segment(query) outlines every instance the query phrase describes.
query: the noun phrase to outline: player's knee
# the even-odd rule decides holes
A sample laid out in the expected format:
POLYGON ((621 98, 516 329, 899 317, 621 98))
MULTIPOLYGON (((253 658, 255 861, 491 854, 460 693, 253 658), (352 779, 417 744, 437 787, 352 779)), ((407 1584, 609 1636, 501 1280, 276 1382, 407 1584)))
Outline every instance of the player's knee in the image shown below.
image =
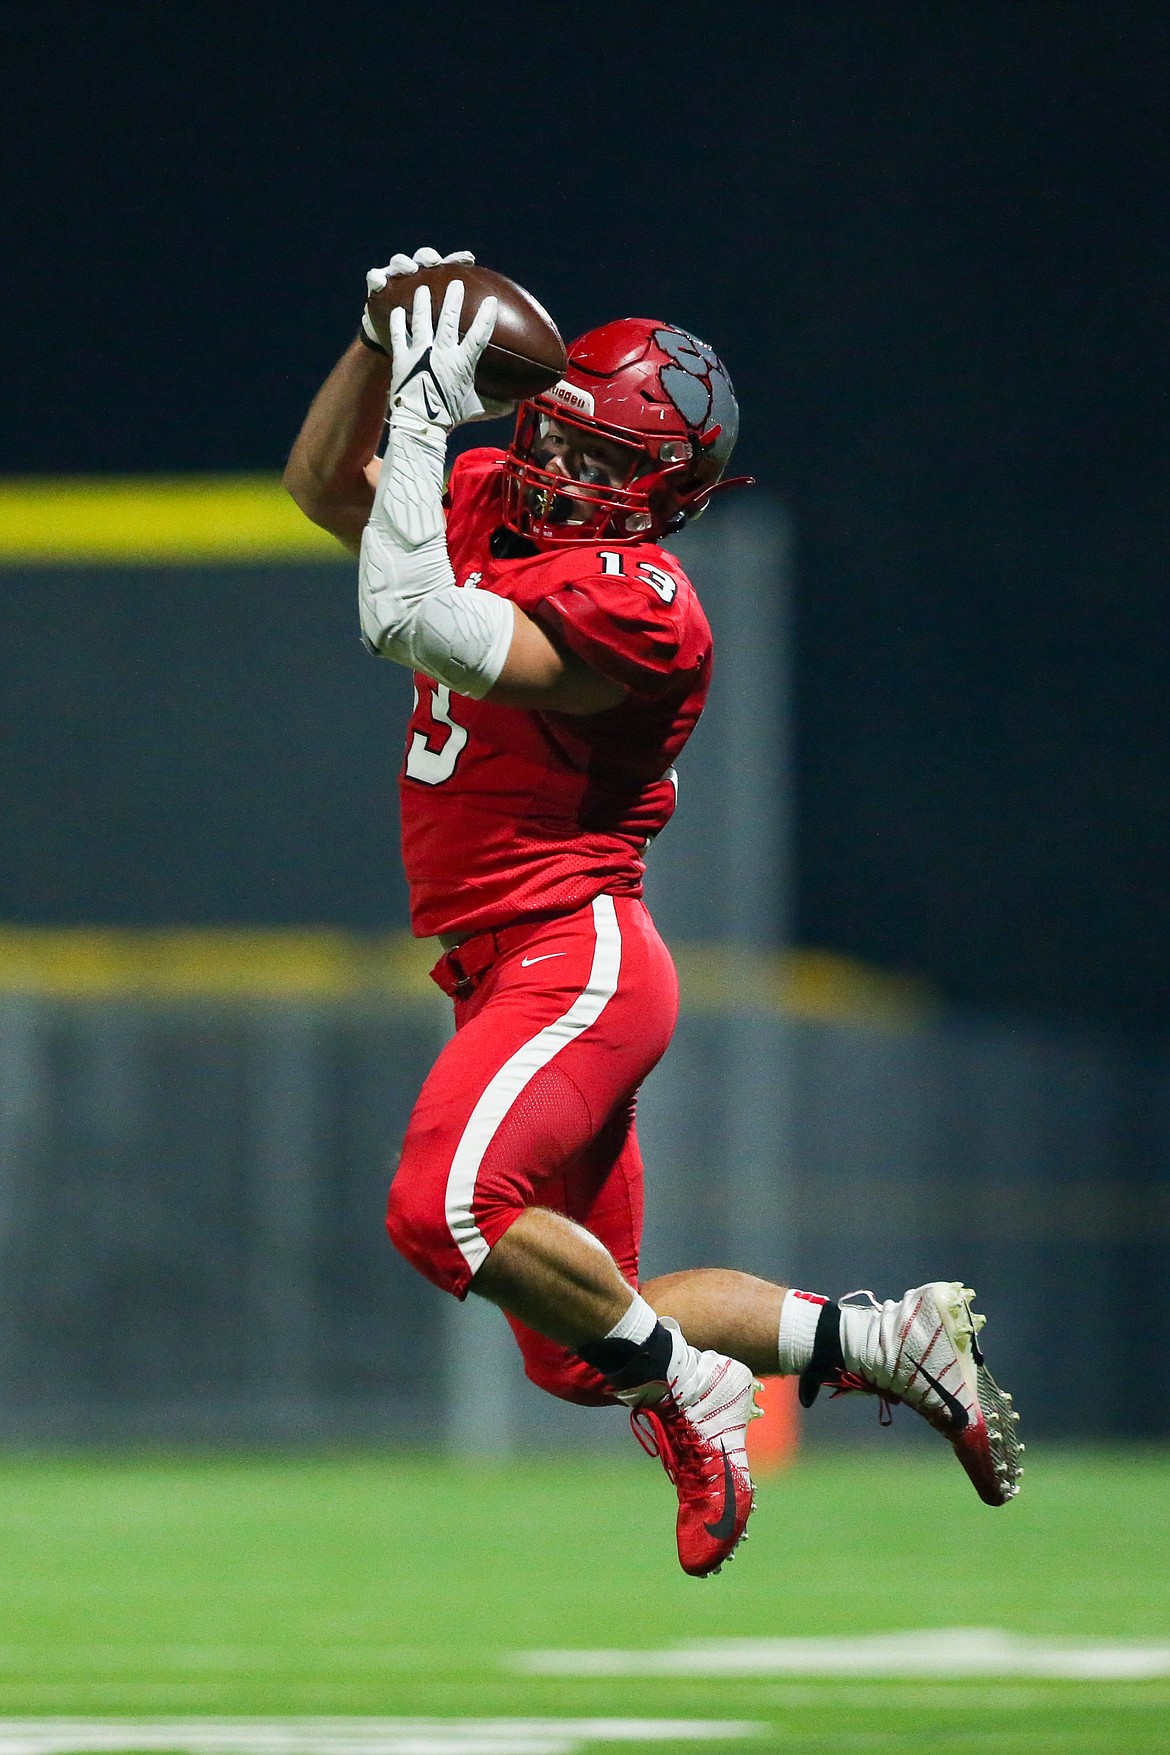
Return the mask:
POLYGON ((413 1167, 404 1155, 390 1186, 387 1203, 386 1228, 391 1241, 397 1251, 429 1278, 436 1279, 436 1268, 452 1245, 447 1225, 441 1190, 427 1189, 426 1180, 413 1173, 413 1167))

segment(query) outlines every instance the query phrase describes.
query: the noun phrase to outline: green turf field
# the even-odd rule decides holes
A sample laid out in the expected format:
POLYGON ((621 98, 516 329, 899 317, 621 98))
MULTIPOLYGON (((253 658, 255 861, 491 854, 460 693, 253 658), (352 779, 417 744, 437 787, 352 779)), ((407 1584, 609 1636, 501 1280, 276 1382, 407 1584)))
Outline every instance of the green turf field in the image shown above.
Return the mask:
POLYGON ((1029 1447, 1026 1493, 1002 1512, 983 1509, 947 1454, 813 1454, 762 1487, 750 1543, 719 1579, 687 1581, 674 1563, 672 1490, 652 1462, 538 1461, 478 1468, 365 1454, 334 1457, 0 1459, 0 1715, 399 1715, 711 1718, 757 1721, 766 1729, 741 1747, 799 1751, 1164 1751, 1170 1749, 1170 1680, 1120 1681, 555 1677, 517 1674, 511 1654, 537 1649, 666 1647, 688 1640, 987 1627, 1040 1636, 1170 1641, 1170 1457, 1163 1453, 1079 1456, 1029 1447))

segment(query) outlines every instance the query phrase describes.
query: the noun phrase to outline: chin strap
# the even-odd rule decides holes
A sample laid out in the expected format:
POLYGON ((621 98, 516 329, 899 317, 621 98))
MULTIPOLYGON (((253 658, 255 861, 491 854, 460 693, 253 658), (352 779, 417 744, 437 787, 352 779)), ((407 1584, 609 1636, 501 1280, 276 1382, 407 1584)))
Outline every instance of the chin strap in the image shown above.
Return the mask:
POLYGON ((663 528, 663 534, 676 534, 689 521, 693 521, 705 512, 712 497, 717 494, 732 489, 757 485, 757 478, 750 476, 722 479, 710 487, 697 490, 682 502, 663 528))
POLYGON ((691 497, 688 505, 684 508, 689 516, 693 517, 701 514, 715 495, 733 489, 757 485, 757 478, 749 475, 722 479, 709 488, 701 490, 691 497))

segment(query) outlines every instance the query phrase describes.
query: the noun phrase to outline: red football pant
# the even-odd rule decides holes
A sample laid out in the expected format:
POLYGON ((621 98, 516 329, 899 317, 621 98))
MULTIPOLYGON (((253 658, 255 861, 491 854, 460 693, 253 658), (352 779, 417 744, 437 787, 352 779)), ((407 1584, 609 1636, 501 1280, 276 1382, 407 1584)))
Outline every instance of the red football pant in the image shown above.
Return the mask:
MULTIPOLYGON (((573 914, 478 935, 439 961, 434 977, 455 999, 456 1034, 441 1052, 415 1104, 389 1198, 387 1227, 398 1250, 434 1284, 462 1298, 488 1253, 522 1210, 533 1205, 554 1209, 581 1224, 604 1244, 631 1285, 636 1287, 642 1216, 642 1163, 634 1128, 635 1092, 668 1046, 678 1012, 677 977, 670 957, 641 900, 603 895, 573 914)), ((614 1400, 598 1373, 566 1349, 509 1318, 532 1382, 564 1399, 596 1405, 614 1400)))

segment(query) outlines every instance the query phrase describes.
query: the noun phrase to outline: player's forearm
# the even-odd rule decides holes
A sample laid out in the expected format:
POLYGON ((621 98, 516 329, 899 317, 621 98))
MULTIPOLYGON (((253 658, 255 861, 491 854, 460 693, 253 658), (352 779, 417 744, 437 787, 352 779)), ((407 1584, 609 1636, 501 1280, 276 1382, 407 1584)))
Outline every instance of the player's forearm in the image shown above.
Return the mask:
POLYGON ((359 601, 363 635, 371 651, 425 674, 463 694, 480 698, 497 678, 506 658, 514 624, 511 606, 499 597, 457 589, 447 548, 442 503, 442 479, 447 433, 407 411, 398 410, 392 416, 385 460, 360 550, 359 601))
POLYGON ((568 662, 541 630, 501 595, 457 587, 447 546, 443 502, 443 472, 448 434, 455 425, 484 412, 474 385, 474 370, 497 316, 495 298, 485 300, 462 341, 457 333, 464 288, 455 281, 447 288, 436 327, 427 288, 415 295, 409 332, 402 306, 391 310, 390 331, 394 364, 387 449, 360 548, 359 605, 363 637, 372 652, 423 673, 463 695, 482 700, 508 671, 506 686, 518 702, 585 714, 615 704, 613 685, 568 662))
POLYGON ((377 466, 373 463, 382 434, 390 374, 390 361, 355 341, 341 358, 314 399, 292 449, 283 477, 286 489, 308 517, 338 537, 357 553, 373 501, 377 466))

